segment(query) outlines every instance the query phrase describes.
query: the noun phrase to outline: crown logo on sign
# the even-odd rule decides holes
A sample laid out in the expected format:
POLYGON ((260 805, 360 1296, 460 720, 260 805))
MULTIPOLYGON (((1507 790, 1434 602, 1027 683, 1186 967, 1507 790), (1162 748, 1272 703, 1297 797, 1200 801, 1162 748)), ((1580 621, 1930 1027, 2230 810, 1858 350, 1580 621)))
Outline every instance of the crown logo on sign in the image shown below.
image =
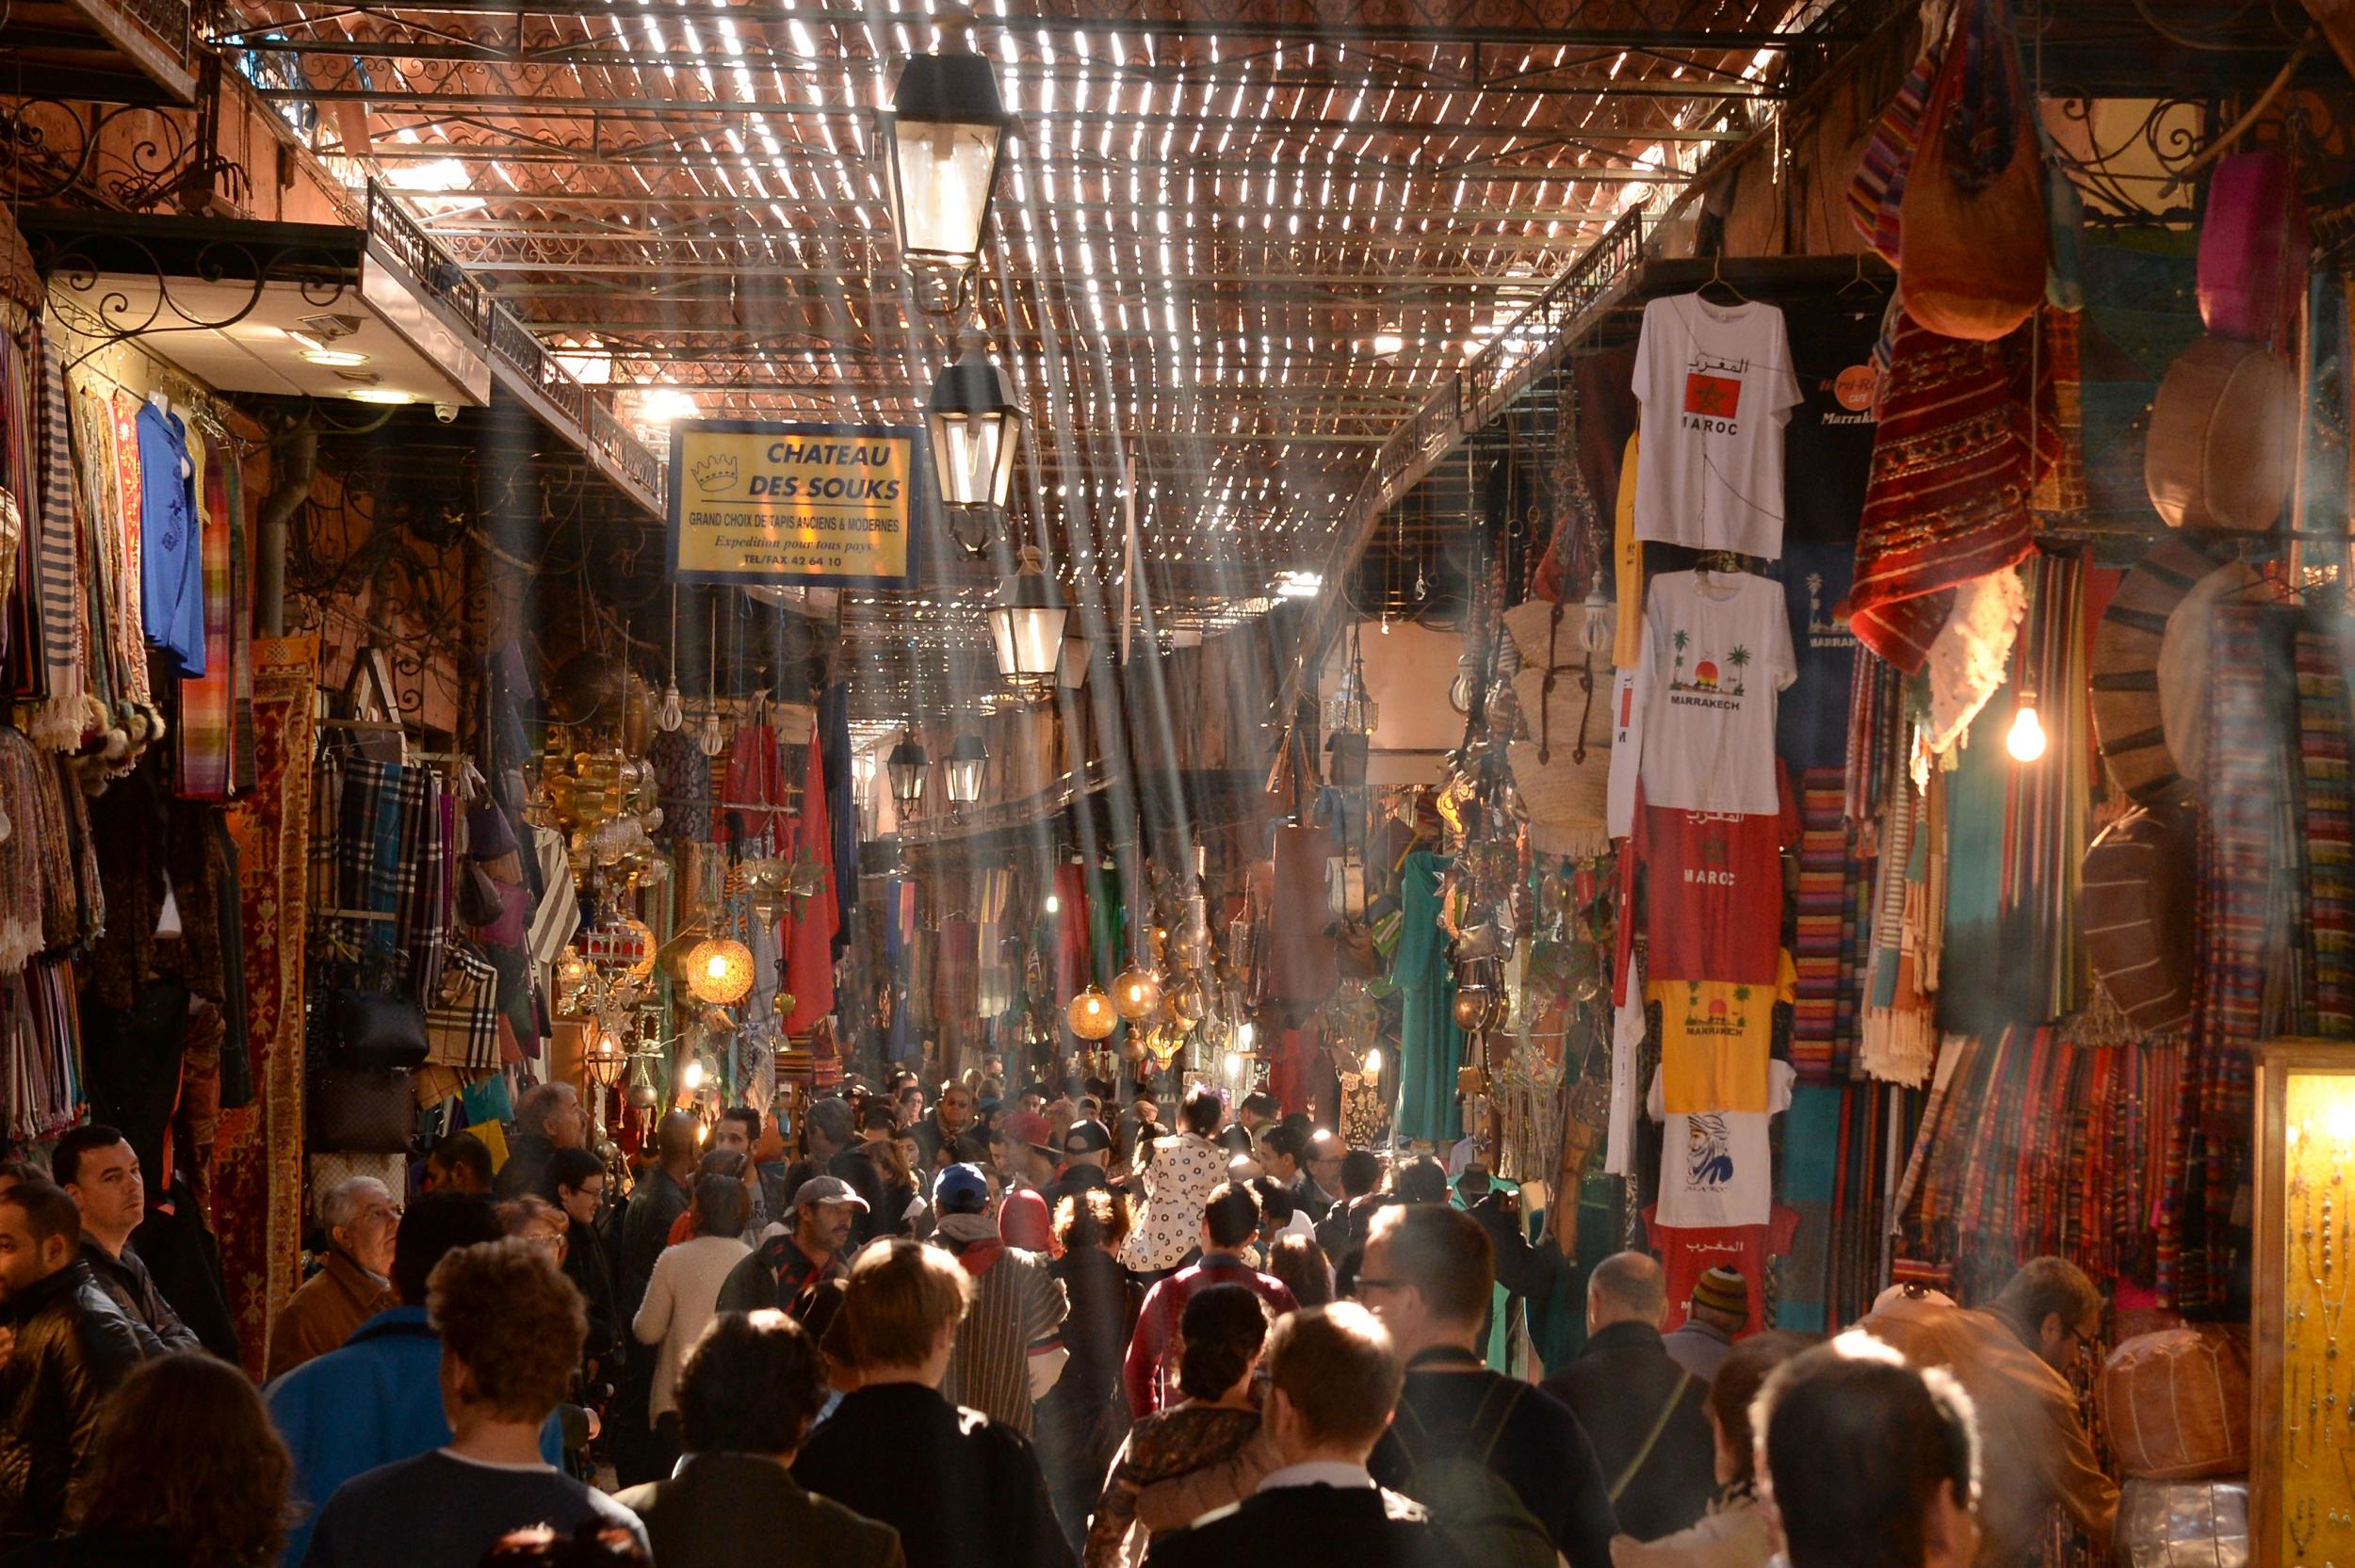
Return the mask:
POLYGON ((739 477, 739 464, 738 457, 732 453, 714 453, 697 461, 690 471, 698 488, 707 493, 717 493, 736 486, 739 477))

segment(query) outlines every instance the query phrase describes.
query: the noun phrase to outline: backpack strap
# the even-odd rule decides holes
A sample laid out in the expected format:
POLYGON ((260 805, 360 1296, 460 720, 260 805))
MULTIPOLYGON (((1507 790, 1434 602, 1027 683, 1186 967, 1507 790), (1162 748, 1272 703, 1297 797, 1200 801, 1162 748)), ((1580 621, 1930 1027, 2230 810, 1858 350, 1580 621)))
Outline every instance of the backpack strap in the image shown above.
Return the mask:
POLYGON ((1529 1387, 1527 1383, 1502 1378, 1490 1386, 1467 1434, 1465 1454, 1484 1466, 1487 1466, 1504 1428, 1529 1387))
POLYGON ((1394 1409, 1391 1430, 1406 1457, 1410 1469, 1421 1465, 1431 1455, 1431 1434, 1410 1404, 1402 1398, 1394 1409))
POLYGON ((1681 1369, 1678 1381, 1662 1405, 1644 1442, 1610 1489, 1611 1499, 1616 1506, 1625 1491, 1648 1462, 1680 1405, 1686 1388, 1695 1381, 1690 1371, 1681 1369))

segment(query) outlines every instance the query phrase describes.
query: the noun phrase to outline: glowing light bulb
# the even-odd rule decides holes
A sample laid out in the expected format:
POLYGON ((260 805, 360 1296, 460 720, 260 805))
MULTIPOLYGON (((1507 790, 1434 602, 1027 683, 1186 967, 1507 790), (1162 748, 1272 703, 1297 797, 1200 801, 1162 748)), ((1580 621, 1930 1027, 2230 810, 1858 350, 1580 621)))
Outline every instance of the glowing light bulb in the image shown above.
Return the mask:
POLYGON ((2047 738, 2032 699, 2022 697, 2006 737, 2006 748, 2011 757, 2022 763, 2032 763, 2040 759, 2046 751, 2047 738))
POLYGON ((1374 1047, 1368 1050, 1363 1059, 1363 1075, 1366 1081, 1370 1083, 1379 1080, 1382 1065, 1382 1057, 1379 1047, 1374 1047))
POLYGON ((716 981, 723 979, 727 976, 729 965, 726 955, 716 952, 706 961, 706 973, 709 978, 716 981))
POLYGON ((1046 913, 1051 916, 1060 913, 1063 906, 1059 896, 1050 893, 1045 899, 1043 907, 1046 913))
POLYGON ((682 1070, 681 1078, 682 1084, 690 1093, 699 1092, 704 1086, 706 1071, 704 1063, 700 1059, 691 1059, 682 1070))
POLYGON ((1226 1075, 1231 1078, 1240 1078, 1242 1059, 1239 1053, 1230 1051, 1226 1054, 1224 1064, 1226 1075))
POLYGON ((683 715, 680 693, 674 681, 666 687, 658 715, 658 725, 665 733, 674 733, 682 728, 683 715))

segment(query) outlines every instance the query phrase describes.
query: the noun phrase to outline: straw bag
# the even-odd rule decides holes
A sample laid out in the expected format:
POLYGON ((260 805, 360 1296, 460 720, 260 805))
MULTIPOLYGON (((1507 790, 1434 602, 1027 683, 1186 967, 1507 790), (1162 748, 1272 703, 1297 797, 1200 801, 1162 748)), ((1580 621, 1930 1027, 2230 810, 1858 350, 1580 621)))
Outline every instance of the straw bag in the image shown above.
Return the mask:
POLYGON ((1902 197, 1899 290, 1903 308, 1920 325, 1945 337, 1990 342, 2006 336, 2028 318, 2044 299, 2050 252, 2049 215, 2042 187, 2040 147, 2019 71, 2006 11, 1991 0, 1982 0, 1958 13, 1923 119, 1922 135, 1902 197), (1972 82, 1985 84, 1977 99, 1965 94, 1972 82))
POLYGON ((1612 676, 1608 649, 1593 654, 1580 645, 1578 610, 1538 600, 1507 612, 1503 620, 1522 657, 1513 687, 1532 738, 1509 744, 1508 756, 1517 791, 1529 816, 1533 846, 1540 853, 1582 858, 1608 851, 1607 814, 1612 733, 1610 711, 1612 676))
POLYGON ((2291 482, 2298 417, 2296 373, 2289 361, 2263 344, 2207 334, 2195 341, 2170 365, 2154 398, 2145 449, 2145 477, 2152 505, 2170 526, 2260 532, 2271 530, 2281 514, 2291 482))

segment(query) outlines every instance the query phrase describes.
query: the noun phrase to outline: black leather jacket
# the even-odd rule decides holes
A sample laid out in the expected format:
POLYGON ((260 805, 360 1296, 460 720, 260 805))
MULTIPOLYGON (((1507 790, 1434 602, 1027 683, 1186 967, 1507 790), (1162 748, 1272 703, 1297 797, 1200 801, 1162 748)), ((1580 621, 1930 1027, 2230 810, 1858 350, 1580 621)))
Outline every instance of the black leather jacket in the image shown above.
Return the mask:
POLYGON ((160 1342, 123 1312, 79 1257, 0 1308, 0 1321, 14 1332, 13 1349, 0 1363, 0 1549, 55 1534, 63 1527, 69 1492, 88 1463, 103 1398, 139 1360, 164 1351, 160 1342))

